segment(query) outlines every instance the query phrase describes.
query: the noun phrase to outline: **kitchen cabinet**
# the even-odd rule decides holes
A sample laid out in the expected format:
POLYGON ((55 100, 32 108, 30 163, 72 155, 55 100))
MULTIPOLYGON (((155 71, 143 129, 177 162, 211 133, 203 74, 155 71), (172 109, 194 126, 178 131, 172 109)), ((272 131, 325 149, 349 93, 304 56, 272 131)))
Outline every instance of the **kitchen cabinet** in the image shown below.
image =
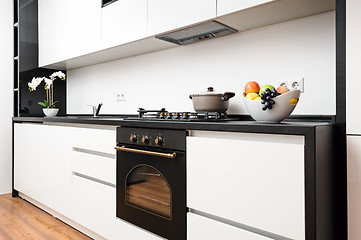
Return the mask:
POLYGON ((70 160, 71 146, 69 142, 67 128, 56 126, 50 126, 39 124, 14 124, 14 185, 15 189, 21 192, 66 216, 70 216, 70 185, 71 181, 70 166, 70 160))
POLYGON ((361 136, 347 136, 347 164, 348 168, 347 170, 348 174, 347 178, 348 186, 348 240, 356 240, 360 239, 361 233, 360 225, 361 219, 361 204, 360 206, 361 198, 361 136))
POLYGON ((231 240, 238 240, 242 239, 251 240, 270 240, 270 238, 265 237, 242 229, 226 224, 201 216, 191 213, 187 213, 187 240, 197 240, 201 239, 214 240, 224 239, 231 240))
POLYGON ((52 174, 52 158, 47 157, 52 155, 51 146, 48 149, 43 142, 44 139, 49 139, 51 133, 49 128, 34 124, 15 124, 14 129, 14 160, 15 164, 14 169, 15 174, 14 181, 15 188, 19 191, 24 193, 38 201, 42 202, 46 205, 51 206, 52 204, 53 197, 51 193, 53 181, 52 174))
POLYGON ((44 66, 64 60, 80 56, 99 50, 101 46, 101 0, 39 0, 39 65, 44 66))
POLYGON ((135 226, 116 218, 116 157, 114 148, 116 141, 115 127, 97 127, 86 125, 77 125, 61 126, 51 125, 14 123, 14 187, 25 199, 36 200, 35 204, 44 209, 50 209, 52 214, 69 224, 75 223, 82 226, 80 229, 93 237, 97 237, 94 233, 107 239, 155 240, 160 238, 135 226))
POLYGON ((125 239, 144 240, 159 239, 157 236, 140 229, 128 223, 116 218, 116 157, 114 148, 116 141, 115 129, 103 129, 75 128, 72 132, 74 136, 72 146, 73 146, 72 157, 72 184, 71 188, 72 204, 72 215, 74 220, 94 232, 107 239, 113 240, 127 238, 125 239))
POLYGON ((226 14, 238 11, 252 7, 262 4, 274 1, 276 0, 241 0, 243 1, 235 0, 217 0, 217 16, 221 16, 226 14))
MULTIPOLYGON (((201 0, 195 1, 187 0, 183 1, 169 0, 148 0, 145 7, 144 0, 131 1, 127 0, 116 1, 102 8, 96 8, 95 0, 91 0, 90 10, 93 14, 83 12, 89 10, 85 8, 78 11, 79 17, 84 24, 80 27, 70 16, 67 25, 74 30, 63 30, 58 27, 48 30, 53 34, 46 34, 40 29, 40 37, 46 42, 45 46, 40 46, 40 65, 47 68, 58 68, 70 70, 120 59, 176 47, 177 45, 154 38, 154 35, 184 27, 212 19, 225 24, 239 31, 243 31, 310 16, 335 10, 334 0, 315 1, 311 0, 278 0, 271 4, 261 4, 267 0, 244 1, 226 0, 201 0), (68 48, 72 49, 73 55, 67 57, 57 61, 43 61, 42 59, 58 57, 54 56, 60 54, 66 55, 67 48, 62 48, 58 54, 57 47, 52 51, 53 42, 50 36, 54 36, 58 39, 64 39, 60 34, 74 32, 74 36, 68 34, 68 48), (147 34, 144 38, 144 12, 146 7, 147 34), (83 48, 93 50, 82 55, 78 53, 83 48), (78 49, 73 49, 73 41, 82 44, 78 49), (100 49, 90 46, 98 46, 99 39, 98 34, 102 35, 100 42, 100 49), (221 15, 222 10, 224 14, 229 10, 232 14, 221 15), (217 15, 217 2, 219 2, 218 7, 218 18, 217 15), (78 41, 79 33, 82 40, 78 41), (93 26, 90 31, 88 25, 93 26), (93 17, 87 22, 89 16, 93 17), (79 16, 85 14, 84 18, 79 16), (74 29, 75 25, 79 31, 74 29), (244 8, 244 12, 239 10, 244 8), (99 31, 99 21, 101 26, 99 31), (99 10, 101 15, 99 18, 99 10)), ((54 12, 50 9, 47 16, 54 15, 54 12)), ((55 22, 55 15, 53 19, 49 18, 48 22, 55 22)), ((67 16, 67 12, 63 11, 61 16, 67 16)), ((54 0, 49 1, 60 1, 63 5, 66 1, 54 0)), ((54 25, 41 23, 41 25, 48 26, 54 25)))
POLYGON ((168 31, 188 25, 192 24, 216 17, 216 0, 200 0, 196 1, 188 0, 183 1, 171 0, 148 0, 148 35, 153 35, 168 31))
POLYGON ((93 231, 109 240, 125 239, 134 240, 155 240, 160 238, 128 223, 116 218, 115 214, 116 212, 116 191, 115 187, 76 175, 73 175, 72 184, 72 209, 74 217, 74 220, 93 231))
POLYGON ((67 0, 62 1, 56 0, 38 0, 38 19, 39 54, 39 66, 42 66, 56 62, 64 60, 67 58, 67 42, 69 37, 67 33, 67 0))
POLYGON ((187 140, 187 207, 269 232, 292 239, 305 239, 305 217, 304 138, 300 136, 295 136, 218 132, 192 131, 187 140))
POLYGON ((67 22, 66 26, 67 26, 66 32, 62 34, 66 36, 67 48, 67 57, 72 58, 83 55, 100 50, 101 46, 101 0, 67 0, 67 7, 66 12, 67 22))
POLYGON ((102 8, 101 13, 101 27, 102 31, 101 35, 102 39, 102 48, 106 48, 111 47, 140 39, 146 37, 147 33, 147 0, 120 0, 122 1, 117 1, 109 5, 102 8))
POLYGON ((346 9, 346 22, 347 26, 346 31, 346 78, 346 125, 348 134, 361 134, 360 116, 358 111, 359 107, 358 98, 361 87, 359 68, 360 63, 359 59, 361 54, 361 34, 359 30, 359 24, 361 20, 361 16, 359 11, 361 8, 361 2, 357 0, 347 0, 346 9))

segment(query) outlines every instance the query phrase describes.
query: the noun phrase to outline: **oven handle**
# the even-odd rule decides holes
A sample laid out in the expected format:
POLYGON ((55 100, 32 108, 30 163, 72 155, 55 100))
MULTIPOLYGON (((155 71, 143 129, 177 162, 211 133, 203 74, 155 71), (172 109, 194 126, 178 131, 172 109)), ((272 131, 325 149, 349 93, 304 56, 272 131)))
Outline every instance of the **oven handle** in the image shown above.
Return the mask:
POLYGON ((124 146, 119 147, 115 147, 116 150, 121 151, 135 153, 150 155, 155 156, 163 157, 173 159, 176 157, 176 153, 175 152, 167 154, 168 153, 164 153, 149 151, 136 149, 130 148, 128 148, 123 145, 124 146))

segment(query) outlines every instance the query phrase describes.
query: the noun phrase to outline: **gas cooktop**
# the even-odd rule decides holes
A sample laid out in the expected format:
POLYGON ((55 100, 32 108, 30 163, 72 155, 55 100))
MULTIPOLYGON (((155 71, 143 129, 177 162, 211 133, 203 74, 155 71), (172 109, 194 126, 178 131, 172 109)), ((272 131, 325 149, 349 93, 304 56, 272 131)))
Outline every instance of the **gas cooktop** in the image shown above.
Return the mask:
POLYGON ((159 110, 147 110, 143 108, 138 108, 138 117, 130 117, 125 119, 130 120, 144 120, 167 121, 231 121, 238 120, 238 118, 232 118, 228 117, 226 112, 173 112, 167 111, 164 107, 159 110))

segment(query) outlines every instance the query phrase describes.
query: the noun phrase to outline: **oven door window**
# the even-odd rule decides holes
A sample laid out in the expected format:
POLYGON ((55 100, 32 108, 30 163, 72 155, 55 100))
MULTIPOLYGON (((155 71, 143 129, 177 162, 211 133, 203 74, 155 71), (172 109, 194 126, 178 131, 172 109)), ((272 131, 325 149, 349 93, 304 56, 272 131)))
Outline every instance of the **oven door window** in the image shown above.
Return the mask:
POLYGON ((126 178, 126 189, 125 187, 126 195, 126 204, 137 208, 154 214, 165 218, 170 220, 172 217, 172 193, 169 185, 167 181, 163 176, 158 170, 151 166, 142 164, 134 167, 128 174, 126 178))

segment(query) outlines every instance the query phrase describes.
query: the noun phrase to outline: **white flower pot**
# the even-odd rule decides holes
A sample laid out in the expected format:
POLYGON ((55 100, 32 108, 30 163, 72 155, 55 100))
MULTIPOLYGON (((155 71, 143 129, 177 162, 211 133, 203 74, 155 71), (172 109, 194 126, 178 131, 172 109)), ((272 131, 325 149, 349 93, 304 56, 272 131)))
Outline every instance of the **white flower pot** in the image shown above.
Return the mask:
POLYGON ((60 109, 54 108, 43 108, 43 111, 46 117, 55 117, 57 114, 59 110, 60 109))

